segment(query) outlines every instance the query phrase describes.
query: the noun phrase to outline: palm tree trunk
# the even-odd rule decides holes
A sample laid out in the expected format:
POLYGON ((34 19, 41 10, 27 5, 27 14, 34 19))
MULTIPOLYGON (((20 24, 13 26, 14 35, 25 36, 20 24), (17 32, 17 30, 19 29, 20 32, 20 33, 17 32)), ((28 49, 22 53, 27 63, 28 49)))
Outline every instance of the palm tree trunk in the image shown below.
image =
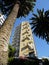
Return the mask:
POLYGON ((9 40, 12 28, 16 18, 18 13, 19 8, 19 4, 15 4, 15 5, 12 11, 8 17, 4 24, 0 30, 0 65, 6 65, 7 64, 8 54, 8 48, 9 40))

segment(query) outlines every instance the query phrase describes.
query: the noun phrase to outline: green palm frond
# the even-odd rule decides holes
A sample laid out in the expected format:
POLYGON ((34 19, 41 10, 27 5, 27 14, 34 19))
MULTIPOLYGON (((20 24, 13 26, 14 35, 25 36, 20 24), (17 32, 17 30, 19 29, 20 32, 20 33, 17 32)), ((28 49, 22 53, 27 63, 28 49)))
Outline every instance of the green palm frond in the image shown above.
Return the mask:
POLYGON ((37 10, 38 15, 34 14, 33 15, 32 19, 31 17, 32 22, 31 23, 33 31, 35 35, 44 39, 49 42, 49 10, 48 10, 44 12, 44 9, 40 10, 37 10))
POLYGON ((9 14, 7 15, 9 15, 13 8, 16 3, 20 4, 19 5, 19 9, 17 18, 18 17, 22 16, 20 17, 25 16, 29 13, 29 12, 33 10, 35 3, 36 0, 3 0, 2 2, 1 11, 4 13, 2 14, 7 14, 8 10, 9 12, 9 14), (4 4, 3 5, 3 3, 4 3, 4 4))
POLYGON ((19 3, 21 3, 20 6, 18 13, 18 16, 16 17, 19 17, 22 16, 20 17, 24 16, 29 15, 27 14, 31 11, 35 4, 32 2, 33 0, 28 1, 30 0, 26 0, 22 2, 19 3))

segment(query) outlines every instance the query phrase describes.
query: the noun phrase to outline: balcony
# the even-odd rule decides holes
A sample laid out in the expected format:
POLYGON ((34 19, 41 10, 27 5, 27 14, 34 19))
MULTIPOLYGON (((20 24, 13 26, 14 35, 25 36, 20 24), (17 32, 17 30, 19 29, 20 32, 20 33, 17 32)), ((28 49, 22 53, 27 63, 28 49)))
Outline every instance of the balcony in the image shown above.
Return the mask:
POLYGON ((22 39, 22 43, 23 42, 26 40, 30 40, 30 39, 26 34, 26 37, 22 39))
POLYGON ((27 25, 27 24, 27 22, 22 25, 23 26, 27 25))
POLYGON ((29 33, 26 29, 26 31, 21 34, 23 35, 27 33, 28 34, 29 33))

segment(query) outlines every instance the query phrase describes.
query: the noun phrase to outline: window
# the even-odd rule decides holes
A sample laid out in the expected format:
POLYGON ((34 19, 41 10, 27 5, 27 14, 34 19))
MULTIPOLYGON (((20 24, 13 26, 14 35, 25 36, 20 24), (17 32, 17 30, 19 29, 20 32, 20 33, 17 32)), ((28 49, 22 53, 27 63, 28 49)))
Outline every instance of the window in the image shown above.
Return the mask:
POLYGON ((26 23, 24 24, 22 25, 24 26, 28 24, 26 23))
POLYGON ((31 36, 31 34, 27 35, 30 36, 31 36))
POLYGON ((29 36, 27 34, 26 37, 22 39, 22 41, 29 40, 30 40, 29 36))
POLYGON ((25 28, 24 26, 22 30, 29 28, 26 26, 25 28))
POLYGON ((26 49, 27 48, 29 47, 27 45, 25 46, 20 50, 22 51, 26 49))
POLYGON ((29 57, 35 57, 35 56, 34 52, 30 52, 29 55, 29 57))
POLYGON ((24 33, 21 34, 23 35, 25 34, 28 33, 27 29, 24 33))

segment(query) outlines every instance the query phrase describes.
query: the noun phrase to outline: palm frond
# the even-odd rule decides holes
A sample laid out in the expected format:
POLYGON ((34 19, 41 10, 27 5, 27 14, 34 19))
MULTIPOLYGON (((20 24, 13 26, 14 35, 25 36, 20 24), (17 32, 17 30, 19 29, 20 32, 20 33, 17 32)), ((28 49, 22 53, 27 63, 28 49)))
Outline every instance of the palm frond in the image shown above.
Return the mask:
POLYGON ((27 0, 25 2, 20 4, 19 13, 18 11, 18 16, 16 17, 24 16, 28 15, 28 14, 32 9, 34 5, 34 3, 31 3, 31 0, 30 2, 27 0))
MULTIPOLYGON (((35 1, 33 0, 2 0, 1 10, 3 14, 7 14, 8 10, 9 11, 11 12, 15 4, 18 3, 19 5, 19 9, 17 17, 21 17, 19 16, 23 17, 21 16, 26 16, 33 8, 35 4, 35 1), (10 6, 11 5, 13 6, 10 6), (7 7, 7 8, 6 9, 6 7, 7 7)), ((10 14, 9 12, 8 16, 10 14)))
POLYGON ((31 18, 32 22, 31 21, 32 28, 30 29, 33 29, 34 34, 37 36, 42 38, 43 39, 44 39, 49 42, 49 36, 48 38, 49 34, 49 10, 44 12, 44 9, 40 10, 37 10, 38 15, 34 14, 32 15, 35 16, 31 18))
POLYGON ((34 17, 39 17, 35 14, 33 14, 34 17))

